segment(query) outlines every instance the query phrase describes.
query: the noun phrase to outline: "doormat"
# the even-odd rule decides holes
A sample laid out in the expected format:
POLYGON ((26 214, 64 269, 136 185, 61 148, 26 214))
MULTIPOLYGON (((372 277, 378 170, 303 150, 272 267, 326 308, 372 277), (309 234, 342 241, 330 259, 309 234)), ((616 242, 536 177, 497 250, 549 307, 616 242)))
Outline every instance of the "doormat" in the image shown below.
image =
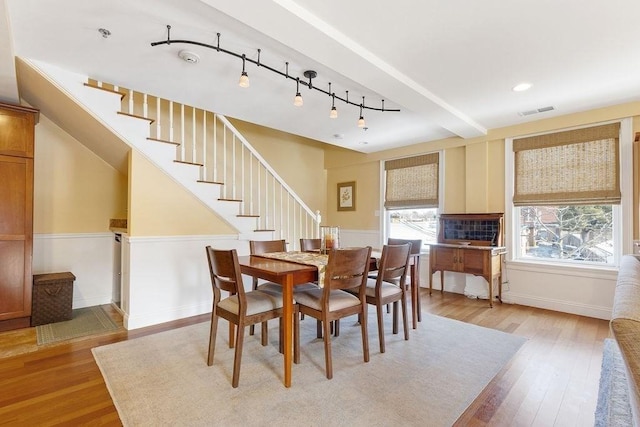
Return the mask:
POLYGON ((37 345, 45 345, 57 342, 90 335, 95 335, 117 330, 118 326, 102 308, 101 306, 93 306, 73 310, 73 316, 71 320, 36 326, 37 345))

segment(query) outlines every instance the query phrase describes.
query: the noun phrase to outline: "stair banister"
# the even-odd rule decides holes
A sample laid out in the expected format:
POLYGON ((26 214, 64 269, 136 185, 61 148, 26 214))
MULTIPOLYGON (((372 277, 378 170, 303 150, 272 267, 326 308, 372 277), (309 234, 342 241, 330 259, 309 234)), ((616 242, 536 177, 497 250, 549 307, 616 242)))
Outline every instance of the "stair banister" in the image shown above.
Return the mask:
MULTIPOLYGON (((307 206, 266 161, 230 122, 227 118, 221 115, 218 115, 219 120, 224 123, 226 127, 230 129, 234 134, 252 154, 252 155, 256 157, 262 165, 278 182, 282 186, 306 212, 309 215, 314 218, 319 218, 319 212, 316 214, 307 206)), ((319 223, 318 219, 316 222, 319 223)), ((319 234, 319 227, 318 232, 319 234)))

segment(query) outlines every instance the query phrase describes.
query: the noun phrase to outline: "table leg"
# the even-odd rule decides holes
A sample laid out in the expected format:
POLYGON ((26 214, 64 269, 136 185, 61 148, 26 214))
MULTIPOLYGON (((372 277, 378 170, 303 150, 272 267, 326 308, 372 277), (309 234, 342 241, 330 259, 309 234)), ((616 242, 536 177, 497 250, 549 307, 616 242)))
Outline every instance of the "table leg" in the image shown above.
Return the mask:
POLYGON ((284 317, 283 321, 284 325, 284 384, 286 388, 291 386, 293 346, 293 287, 293 275, 287 275, 283 288, 283 311, 284 317))

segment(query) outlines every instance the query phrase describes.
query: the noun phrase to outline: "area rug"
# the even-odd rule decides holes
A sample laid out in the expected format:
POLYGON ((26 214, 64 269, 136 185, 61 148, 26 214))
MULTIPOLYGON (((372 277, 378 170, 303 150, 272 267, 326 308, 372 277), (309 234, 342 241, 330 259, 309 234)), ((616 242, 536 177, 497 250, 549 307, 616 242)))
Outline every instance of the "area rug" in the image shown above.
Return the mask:
POLYGON ((626 373, 623 359, 615 339, 604 339, 604 346, 597 404, 595 414, 595 427, 622 427, 631 426, 633 423, 626 373))
POLYGON ((44 345, 60 341, 117 330, 118 326, 100 306, 95 306, 76 309, 72 311, 72 319, 65 321, 36 326, 37 344, 44 345))
POLYGON ((209 322, 96 348, 93 352, 124 426, 197 426, 214 425, 237 426, 299 425, 312 426, 386 426, 393 425, 450 426, 525 342, 525 338, 425 313, 417 330, 411 329, 409 341, 403 341, 402 334, 392 335, 389 323, 390 315, 386 315, 386 353, 379 353, 374 309, 369 311, 371 361, 363 363, 360 327, 350 318, 341 320, 340 336, 332 339, 334 378, 328 381, 325 376, 323 341, 316 338, 316 321, 308 318, 301 322, 301 363, 292 367, 292 388, 283 386, 283 358, 278 352, 276 320, 269 331, 269 346, 261 347, 259 335, 246 336, 238 389, 231 386, 233 350, 228 348, 228 327, 221 320, 213 366, 206 365, 209 322))

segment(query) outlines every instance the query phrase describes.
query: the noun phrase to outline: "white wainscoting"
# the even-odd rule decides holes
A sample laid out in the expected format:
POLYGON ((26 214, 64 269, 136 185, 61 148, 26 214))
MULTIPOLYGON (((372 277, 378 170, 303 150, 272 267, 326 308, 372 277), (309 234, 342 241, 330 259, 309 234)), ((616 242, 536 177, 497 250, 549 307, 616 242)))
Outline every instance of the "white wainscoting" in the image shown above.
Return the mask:
MULTIPOLYGON (((610 319, 617 276, 617 269, 609 268, 578 268, 567 266, 510 262, 503 265, 503 302, 546 309, 608 320, 610 319)), ((466 288, 468 293, 486 298, 486 282, 483 278, 452 272, 444 272, 445 292, 464 294, 466 288)), ((357 246, 370 245, 375 248, 381 247, 380 235, 379 231, 345 230, 341 229, 341 246, 357 246)), ((429 287, 429 254, 422 254, 420 281, 421 287, 429 287)), ((433 274, 433 291, 439 293, 441 288, 440 273, 433 274)), ((497 295, 497 285, 493 292, 497 295)))
MULTIPOLYGON (((123 282, 122 305, 125 328, 133 329, 210 312, 212 296, 210 280, 204 247, 208 245, 228 249, 235 248, 241 256, 248 254, 248 242, 233 236, 194 236, 130 238, 123 234, 122 251, 122 274, 123 282)), ((578 270, 574 268, 523 265, 510 263, 505 270, 503 298, 505 302, 606 319, 610 317, 617 270, 578 270)), ((111 303, 112 299, 114 272, 114 233, 99 233, 95 234, 34 234, 33 274, 69 271, 75 275, 73 308, 111 303)), ((378 232, 341 230, 342 246, 380 246, 378 232)), ((447 272, 445 291, 463 294, 465 285, 465 275, 447 272)), ((421 258, 421 285, 428 288, 429 278, 428 254, 421 258)), ((434 278, 434 291, 440 291, 439 273, 434 278)), ((245 277, 245 287, 249 287, 249 278, 245 277)))
MULTIPOLYGON (((124 324, 127 329, 134 329, 210 312, 212 301, 212 290, 205 250, 207 245, 222 249, 237 249, 239 255, 247 255, 249 251, 248 240, 240 241, 237 236, 181 236, 144 238, 123 236, 123 291, 122 295, 124 318, 124 324)), ((251 285, 249 278, 245 276, 245 288, 251 285)))
POLYGON ((34 234, 33 245, 33 274, 64 272, 68 271, 74 274, 76 278, 73 291, 73 308, 78 308, 111 303, 112 299, 114 239, 114 233, 92 233, 90 234, 34 234))
POLYGON ((503 285, 503 298, 505 302, 524 305, 608 320, 611 318, 614 294, 617 277, 617 269, 580 269, 546 264, 542 265, 535 265, 523 263, 507 262, 506 276, 502 279, 509 282, 503 285))

